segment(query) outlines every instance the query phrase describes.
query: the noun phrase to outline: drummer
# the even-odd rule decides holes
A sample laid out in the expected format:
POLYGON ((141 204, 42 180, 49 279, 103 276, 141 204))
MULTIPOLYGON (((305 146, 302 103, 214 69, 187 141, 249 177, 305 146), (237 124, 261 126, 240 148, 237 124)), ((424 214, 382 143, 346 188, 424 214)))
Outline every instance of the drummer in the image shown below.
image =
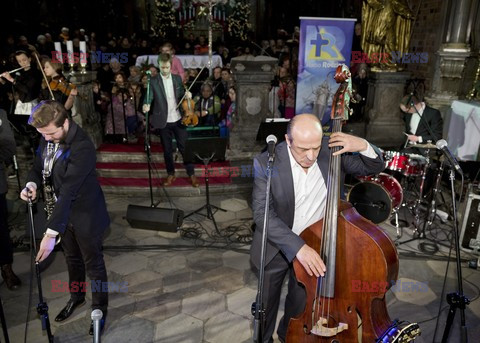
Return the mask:
POLYGON ((442 138, 443 126, 443 121, 440 113, 437 109, 427 106, 425 102, 421 101, 414 95, 407 95, 400 101, 400 108, 403 113, 403 119, 405 123, 405 134, 407 137, 407 141, 405 145, 422 144, 426 144, 429 140, 433 145, 438 140, 442 138))
MULTIPOLYGON (((412 166, 417 171, 422 171, 418 168, 423 168, 425 157, 432 157, 429 162, 430 164, 426 166, 428 168, 424 188, 424 194, 429 193, 433 186, 434 176, 438 168, 438 164, 433 159, 432 153, 437 152, 435 143, 442 138, 443 126, 443 122, 442 117, 439 111, 427 105, 424 101, 420 101, 415 95, 411 94, 403 97, 400 103, 400 108, 403 113, 403 119, 405 123, 405 129, 406 141, 401 152, 406 154, 414 161, 418 159, 419 166, 412 166)), ((414 175, 420 176, 423 173, 414 173, 414 175)))

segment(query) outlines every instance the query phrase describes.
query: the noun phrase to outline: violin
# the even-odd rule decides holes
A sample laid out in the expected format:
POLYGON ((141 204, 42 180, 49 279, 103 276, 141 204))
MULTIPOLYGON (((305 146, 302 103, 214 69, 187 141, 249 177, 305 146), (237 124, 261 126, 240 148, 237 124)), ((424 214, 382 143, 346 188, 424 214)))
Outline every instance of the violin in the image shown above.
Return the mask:
POLYGON ((186 99, 186 98, 182 101, 181 105, 183 110, 184 115, 182 119, 182 124, 186 126, 194 126, 198 125, 198 121, 199 121, 198 117, 194 112, 195 103, 193 99, 186 99))
POLYGON ((70 83, 65 80, 60 78, 61 79, 52 79, 49 83, 49 85, 52 91, 59 91, 63 94, 67 96, 69 96, 72 90, 76 89, 77 88, 74 84, 70 83))

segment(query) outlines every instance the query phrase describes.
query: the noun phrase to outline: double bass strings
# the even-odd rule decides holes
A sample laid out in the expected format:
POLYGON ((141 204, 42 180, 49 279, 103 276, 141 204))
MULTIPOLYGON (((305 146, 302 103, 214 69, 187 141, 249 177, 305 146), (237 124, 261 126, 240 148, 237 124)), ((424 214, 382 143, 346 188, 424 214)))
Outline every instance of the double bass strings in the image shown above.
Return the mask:
MULTIPOLYGON (((328 177, 327 184, 327 200, 325 213, 323 222, 322 239, 320 249, 320 256, 327 265, 329 257, 325 248, 330 246, 330 244, 336 244, 336 239, 331 235, 333 218, 337 216, 338 200, 339 191, 338 186, 338 178, 330 177, 333 175, 338 175, 340 171, 341 157, 339 156, 333 156, 332 153, 340 150, 340 147, 333 147, 330 156, 328 177)), ((327 327, 330 316, 330 298, 327 299, 327 293, 329 293, 329 282, 325 286, 324 279, 328 277, 326 276, 317 278, 317 289, 315 303, 315 308, 313 318, 312 329, 320 319, 325 318, 327 327), (320 310, 320 301, 321 303, 321 316, 319 316, 320 310)), ((340 132, 341 128, 341 119, 332 119, 333 125, 332 132, 340 132)))

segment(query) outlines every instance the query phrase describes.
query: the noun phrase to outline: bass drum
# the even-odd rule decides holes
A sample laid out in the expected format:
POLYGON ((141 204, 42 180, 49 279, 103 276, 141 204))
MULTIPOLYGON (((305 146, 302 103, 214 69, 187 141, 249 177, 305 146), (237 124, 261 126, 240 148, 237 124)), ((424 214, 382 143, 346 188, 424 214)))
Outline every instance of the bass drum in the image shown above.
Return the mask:
POLYGON ((360 177, 361 182, 355 185, 348 194, 347 199, 352 204, 359 214, 376 224, 382 223, 388 219, 394 209, 398 209, 401 205, 403 200, 403 192, 400 183, 392 176, 385 173, 381 173, 375 176, 360 177))

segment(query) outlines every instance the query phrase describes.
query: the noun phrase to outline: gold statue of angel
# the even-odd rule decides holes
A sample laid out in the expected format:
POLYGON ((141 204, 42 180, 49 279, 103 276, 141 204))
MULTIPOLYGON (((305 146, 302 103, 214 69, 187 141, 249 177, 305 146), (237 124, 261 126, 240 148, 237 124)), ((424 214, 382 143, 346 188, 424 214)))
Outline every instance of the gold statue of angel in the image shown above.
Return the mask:
POLYGON ((408 5, 407 0, 365 0, 362 9, 362 28, 361 45, 364 52, 371 57, 375 52, 379 56, 383 56, 395 54, 394 57, 387 58, 388 62, 377 65, 375 69, 379 69, 397 70, 395 56, 400 56, 408 52, 414 15, 408 5))

